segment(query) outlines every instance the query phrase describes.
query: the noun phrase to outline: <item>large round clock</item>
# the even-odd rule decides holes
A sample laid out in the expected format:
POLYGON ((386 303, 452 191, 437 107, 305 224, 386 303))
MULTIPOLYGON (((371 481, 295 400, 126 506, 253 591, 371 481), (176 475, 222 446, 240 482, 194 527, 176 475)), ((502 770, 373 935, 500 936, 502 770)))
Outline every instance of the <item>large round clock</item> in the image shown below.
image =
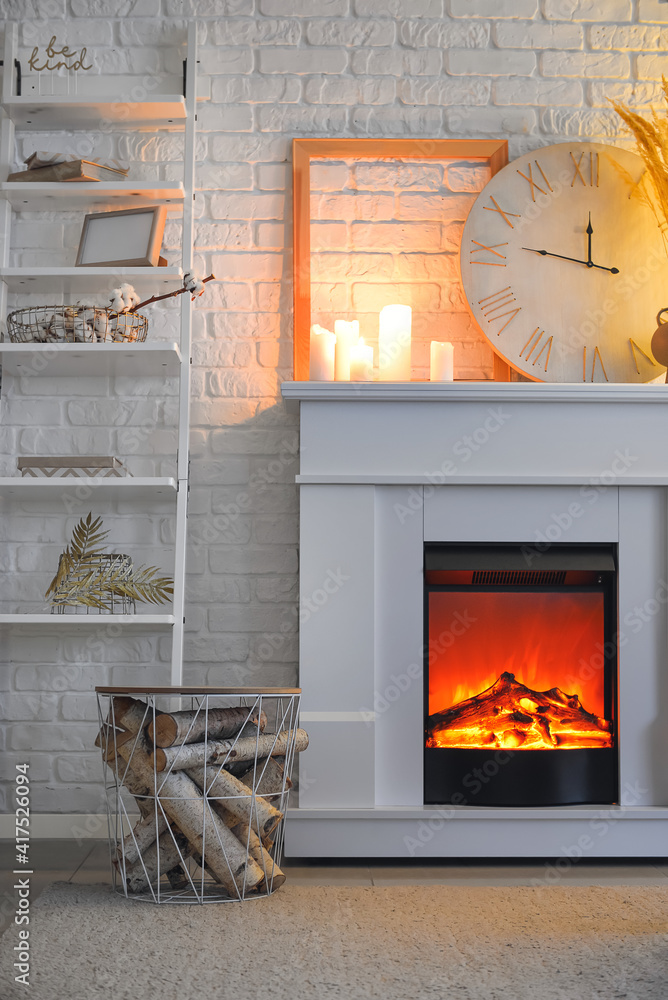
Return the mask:
POLYGON ((496 173, 477 198, 466 221, 461 244, 461 271, 463 287, 473 316, 495 351, 517 370, 534 380, 550 382, 647 382, 666 371, 652 358, 650 343, 659 309, 668 305, 668 262, 657 220, 638 192, 645 165, 637 154, 605 144, 565 142, 523 155, 496 173))

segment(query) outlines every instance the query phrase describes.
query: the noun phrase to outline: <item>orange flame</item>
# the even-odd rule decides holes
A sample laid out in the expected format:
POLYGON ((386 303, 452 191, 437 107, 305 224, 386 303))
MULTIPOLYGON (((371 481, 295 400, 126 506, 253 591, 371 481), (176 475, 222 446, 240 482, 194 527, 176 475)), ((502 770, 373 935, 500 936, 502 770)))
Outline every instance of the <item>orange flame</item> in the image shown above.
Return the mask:
POLYGON ((429 715, 439 717, 440 736, 432 732, 430 746, 520 746, 529 747, 611 745, 611 723, 604 719, 604 614, 603 593, 597 592, 436 591, 429 594, 429 715), (509 700, 507 689, 492 710, 484 697, 485 711, 478 711, 476 720, 466 708, 467 721, 458 737, 460 723, 453 723, 451 709, 471 699, 482 706, 481 697, 508 675, 516 680, 514 697, 509 700), (548 694, 558 688, 557 701, 536 699, 539 693, 548 694), (560 705, 565 702, 573 708, 567 723, 560 705), (541 722, 555 716, 553 729, 546 723, 549 739, 541 722), (562 733, 557 741, 552 740, 552 730, 562 733), (444 716, 451 722, 442 726, 444 716))

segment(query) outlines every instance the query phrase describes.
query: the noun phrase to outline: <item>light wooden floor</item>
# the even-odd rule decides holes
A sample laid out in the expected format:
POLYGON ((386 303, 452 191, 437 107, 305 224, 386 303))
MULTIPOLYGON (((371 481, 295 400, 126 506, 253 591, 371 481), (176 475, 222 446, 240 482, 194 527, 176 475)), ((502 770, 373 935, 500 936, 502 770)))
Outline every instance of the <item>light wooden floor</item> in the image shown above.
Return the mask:
MULTIPOLYGON (((484 861, 458 860, 409 863, 405 861, 332 861, 328 862, 292 859, 284 860, 282 867, 293 885, 385 886, 427 884, 495 886, 534 885, 541 882, 547 885, 564 883, 590 886, 621 885, 665 885, 668 878, 668 858, 637 861, 591 861, 574 863, 565 871, 557 872, 552 861, 531 860, 526 862, 489 860, 484 861)), ((32 902, 46 886, 55 881, 81 883, 110 882, 109 855, 106 841, 90 840, 79 845, 74 840, 33 840, 30 847, 31 877, 31 896, 32 902)), ((0 890, 0 934, 4 931, 13 919, 14 889, 14 841, 0 841, 0 868, 3 872, 0 890)))

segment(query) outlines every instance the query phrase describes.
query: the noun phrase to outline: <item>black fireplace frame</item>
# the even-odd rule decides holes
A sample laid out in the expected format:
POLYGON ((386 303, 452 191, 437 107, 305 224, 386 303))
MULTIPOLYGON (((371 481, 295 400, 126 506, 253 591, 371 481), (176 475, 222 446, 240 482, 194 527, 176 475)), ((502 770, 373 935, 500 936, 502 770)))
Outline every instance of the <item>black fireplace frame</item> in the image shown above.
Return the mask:
POLYGON ((598 592, 604 595, 604 714, 613 724, 613 747, 597 748, 523 750, 424 747, 424 803, 429 804, 516 807, 613 804, 619 801, 618 730, 617 692, 618 688, 617 609, 617 545, 552 544, 542 553, 532 550, 530 568, 527 568, 527 546, 516 544, 456 544, 426 543, 425 549, 424 596, 424 744, 428 734, 429 703, 429 594, 436 592, 536 592, 559 593, 598 592), (521 584, 449 583, 429 582, 470 571, 476 574, 499 574, 523 580, 521 584), (562 577, 567 572, 596 574, 596 583, 534 583, 530 581, 562 577))

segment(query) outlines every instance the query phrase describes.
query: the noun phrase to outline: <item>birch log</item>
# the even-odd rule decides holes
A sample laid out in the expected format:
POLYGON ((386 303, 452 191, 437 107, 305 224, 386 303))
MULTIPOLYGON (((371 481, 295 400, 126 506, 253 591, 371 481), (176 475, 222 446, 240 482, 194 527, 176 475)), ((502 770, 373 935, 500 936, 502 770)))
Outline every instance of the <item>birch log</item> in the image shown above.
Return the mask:
MULTIPOLYGON (((153 780, 150 785, 145 780, 138 776, 131 766, 117 753, 118 745, 109 743, 107 752, 115 754, 107 760, 107 764, 113 772, 117 783, 124 786, 135 798, 142 817, 146 818, 154 814, 155 808, 155 785, 153 780)), ((136 734, 132 734, 132 740, 136 740, 136 734)))
POLYGON ((229 708, 210 708, 208 712, 203 709, 162 714, 149 724, 148 735, 157 747, 170 747, 174 745, 188 744, 201 741, 206 737, 210 739, 224 739, 235 735, 248 724, 250 728, 264 730, 267 720, 264 712, 258 713, 257 708, 231 707, 229 708))
POLYGON ((287 791, 292 787, 292 780, 285 774, 283 757, 270 757, 258 760, 256 765, 243 773, 240 777, 240 781, 249 788, 253 788, 254 782, 257 778, 256 794, 262 795, 269 801, 273 798, 278 798, 282 792, 287 791))
POLYGON ((257 823, 263 836, 268 836, 273 832, 283 817, 282 813, 260 796, 254 795, 247 785, 224 770, 206 769, 202 767, 188 770, 187 774, 206 794, 209 799, 215 800, 239 821, 250 823, 257 823))
POLYGON ((232 828, 234 833, 241 843, 248 845, 248 850, 265 874, 264 882, 269 889, 278 889, 286 880, 286 876, 264 847, 256 832, 243 822, 232 828))
MULTIPOLYGON (((235 740, 213 740, 206 743, 184 745, 165 748, 156 748, 152 757, 156 771, 161 772, 168 770, 175 771, 188 770, 208 764, 224 764, 229 760, 234 761, 253 760, 257 757, 285 756, 293 733, 287 730, 276 734, 263 734, 256 737, 245 737, 235 740)), ((308 747, 308 735, 303 729, 297 729, 294 733, 296 752, 303 752, 308 747)))
POLYGON ((119 861, 114 862, 129 893, 139 893, 145 889, 151 884, 156 884, 160 876, 171 871, 191 854, 192 850, 185 836, 177 831, 165 831, 158 840, 151 844, 142 852, 141 859, 132 864, 128 863, 126 858, 125 866, 119 861))
POLYGON ((132 830, 118 847, 118 854, 124 858, 127 865, 132 865, 145 853, 148 847, 167 830, 167 824, 159 808, 157 823, 155 811, 151 803, 151 809, 150 813, 142 817, 132 830))
MULTIPOLYGON (((153 722, 153 710, 146 703, 128 696, 113 696, 106 722, 103 727, 95 742, 95 746, 101 746, 100 740, 103 733, 121 728, 127 732, 136 733, 146 725, 153 722)), ((116 738, 120 745, 122 741, 122 734, 117 733, 116 738)), ((160 717, 163 713, 155 711, 156 718, 160 717)))
MULTIPOLYGON (((193 850, 203 858, 206 866, 220 883, 233 895, 253 888, 264 878, 264 873, 216 813, 209 807, 197 786, 186 774, 175 772, 161 778, 158 797, 165 812, 187 838, 193 850)), ((133 770, 145 781, 152 780, 153 775, 148 742, 140 733, 136 742, 119 746, 119 756, 132 761, 133 770)))

